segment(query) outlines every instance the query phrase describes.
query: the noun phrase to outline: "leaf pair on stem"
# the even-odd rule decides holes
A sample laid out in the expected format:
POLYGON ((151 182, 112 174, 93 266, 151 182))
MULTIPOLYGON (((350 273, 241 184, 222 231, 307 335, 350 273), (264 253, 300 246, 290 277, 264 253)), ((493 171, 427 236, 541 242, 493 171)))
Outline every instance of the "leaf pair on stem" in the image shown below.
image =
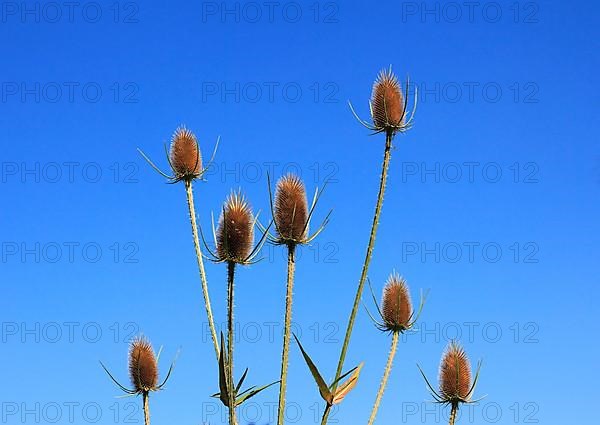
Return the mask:
POLYGON ((246 368, 237 384, 233 387, 230 385, 228 377, 230 364, 227 358, 223 333, 221 333, 221 337, 219 363, 219 392, 212 395, 212 397, 219 398, 226 407, 235 408, 262 391, 267 388, 278 383, 280 381, 276 381, 260 387, 252 386, 242 391, 241 390, 243 384, 248 373, 249 368, 246 368), (230 394, 233 394, 234 400, 233 405, 230 401, 230 394))
POLYGON ((294 337, 300 349, 304 359, 318 387, 321 396, 328 406, 332 406, 341 402, 356 385, 363 365, 362 363, 345 373, 328 385, 322 376, 317 367, 304 349, 296 335, 294 333, 294 337), (347 377, 349 378, 338 386, 339 382, 347 377))

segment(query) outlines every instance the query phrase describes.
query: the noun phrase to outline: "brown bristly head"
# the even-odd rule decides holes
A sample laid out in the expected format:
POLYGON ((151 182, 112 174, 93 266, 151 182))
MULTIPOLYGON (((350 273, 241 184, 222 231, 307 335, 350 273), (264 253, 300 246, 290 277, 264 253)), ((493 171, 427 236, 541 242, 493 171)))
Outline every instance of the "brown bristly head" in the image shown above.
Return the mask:
POLYGON ((200 151, 196 136, 189 130, 183 126, 176 129, 172 137, 169 159, 175 176, 178 180, 192 180, 200 175, 202 168, 202 160, 200 151))
POLYGON ((451 402, 468 401, 471 389, 471 372, 468 358, 463 348, 456 341, 451 341, 443 355, 440 366, 439 377, 440 394, 445 401, 451 402))
POLYGON ((303 183, 299 177, 293 174, 288 174, 280 179, 277 184, 275 193, 274 218, 279 237, 282 242, 301 243, 305 240, 308 232, 307 222, 309 213, 305 187, 303 183))
POLYGON ((412 306, 410 296, 407 285, 404 279, 394 272, 389 278, 384 288, 382 306, 382 312, 385 328, 390 331, 401 332, 410 328, 410 321, 412 317, 412 306))
POLYGON ((401 87, 397 78, 391 69, 381 70, 373 86, 371 100, 372 119, 375 128, 393 133, 404 124, 405 119, 404 112, 405 105, 401 87))
POLYGON ((250 205, 246 200, 242 194, 239 192, 230 195, 225 202, 216 233, 217 245, 217 255, 220 260, 244 264, 251 253, 254 241, 254 220, 250 205))
POLYGON ((139 337, 131 341, 129 353, 129 370, 131 381, 136 392, 141 393, 155 390, 158 384, 158 370, 157 361, 151 344, 145 337, 139 337))

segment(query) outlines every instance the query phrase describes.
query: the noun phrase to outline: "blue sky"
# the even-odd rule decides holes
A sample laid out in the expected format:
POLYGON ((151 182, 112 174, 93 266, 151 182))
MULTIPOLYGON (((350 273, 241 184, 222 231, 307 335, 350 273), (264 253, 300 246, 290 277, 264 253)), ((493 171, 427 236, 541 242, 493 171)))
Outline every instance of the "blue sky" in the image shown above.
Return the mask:
MULTIPOLYGON (((357 2, 142 2, 81 3, 3 2, 0 15, 2 164, 0 182, 4 203, 0 223, 0 259, 3 384, 0 393, 2 423, 142 423, 139 399, 122 399, 97 364, 101 358, 122 381, 126 381, 127 339, 141 332, 163 349, 162 371, 181 348, 175 371, 165 391, 151 397, 153 423, 224 424, 217 402, 209 397, 217 389, 217 375, 204 315, 182 185, 167 185, 136 153, 138 146, 166 168, 163 146, 178 125, 185 124, 196 133, 207 158, 219 135, 222 142, 207 182, 195 185, 198 213, 205 229, 231 189, 242 188, 255 209, 268 216, 267 170, 276 176, 294 170, 301 173, 309 191, 331 179, 315 216, 318 221, 333 207, 332 222, 311 248, 303 248, 298 264, 293 320, 305 346, 328 380, 332 378, 365 250, 375 200, 384 140, 369 133, 354 120, 345 102, 351 100, 360 114, 367 118, 371 85, 379 70, 391 65, 402 79, 408 74, 421 93, 413 130, 395 139, 385 204, 370 274, 377 296, 392 269, 405 275, 416 303, 421 288, 431 291, 416 333, 403 337, 377 423, 445 423, 447 413, 435 411, 415 363, 435 381, 440 356, 449 339, 459 336, 472 361, 485 360, 477 393, 488 396, 478 405, 464 410, 459 423, 593 423, 598 356, 596 299, 598 291, 600 153, 598 149, 598 4, 588 0, 571 5, 561 2, 357 2)), ((268 246, 262 263, 239 270, 236 313, 239 323, 236 368, 250 367, 249 383, 262 384, 278 379, 285 275, 284 252, 268 246)), ((391 339, 377 331, 361 309, 347 365, 365 362, 360 384, 332 417, 342 424, 366 423, 391 339)), ((291 346, 289 423, 313 424, 322 404, 296 346, 291 346)), ((244 422, 268 423, 278 397, 275 388, 256 397, 240 414, 244 422)), ((225 266, 207 265, 213 308, 219 322, 225 322, 225 266)))

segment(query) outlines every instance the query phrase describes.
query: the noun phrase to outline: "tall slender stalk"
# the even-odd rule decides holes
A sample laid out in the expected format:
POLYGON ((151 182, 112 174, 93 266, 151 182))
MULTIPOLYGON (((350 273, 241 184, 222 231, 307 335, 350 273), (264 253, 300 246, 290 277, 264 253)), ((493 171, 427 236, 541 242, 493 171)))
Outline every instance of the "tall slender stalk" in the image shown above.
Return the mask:
POLYGON ((287 280, 285 316, 284 333, 280 380, 280 386, 278 412, 278 419, 277 424, 282 425, 284 421, 285 400, 289 357, 289 351, 291 328, 292 310, 293 288, 295 268, 295 250, 296 246, 293 242, 287 245, 288 249, 287 280))
POLYGON ((455 423, 456 418, 458 409, 458 405, 454 403, 452 403, 452 404, 449 421, 449 425, 454 425, 455 423))
POLYGON ((393 332, 392 343, 384 372, 376 398, 369 420, 368 425, 372 425, 374 422, 381 402, 392 367, 394 358, 396 353, 397 345, 399 337, 399 332, 393 332))
POLYGON ((236 425, 235 406, 234 377, 234 359, 233 355, 234 349, 234 312, 234 287, 235 263, 229 260, 227 264, 228 278, 228 293, 227 297, 228 323, 228 335, 227 339, 228 361, 228 366, 227 370, 228 378, 228 387, 229 393, 228 397, 229 401, 229 425, 236 425))
POLYGON ((185 185, 187 200, 192 231, 197 262, 201 281, 206 313, 216 356, 217 362, 219 361, 219 346, 211 306, 206 275, 200 246, 194 202, 192 183, 190 180, 186 180, 185 185))
POLYGON ((143 392, 143 405, 144 417, 145 425, 150 425, 150 421, 149 402, 149 395, 147 391, 143 392))
MULTIPOLYGON (((376 206, 366 253, 358 286, 349 320, 336 372, 334 382, 337 382, 342 373, 343 368, 349 344, 361 298, 368 272, 373 250, 383 202, 391 154, 393 134, 389 130, 386 134, 386 141, 378 194, 376 206)), ((321 424, 326 425, 331 406, 327 405, 322 418, 321 424)), ((338 386, 334 383, 333 390, 338 386)))

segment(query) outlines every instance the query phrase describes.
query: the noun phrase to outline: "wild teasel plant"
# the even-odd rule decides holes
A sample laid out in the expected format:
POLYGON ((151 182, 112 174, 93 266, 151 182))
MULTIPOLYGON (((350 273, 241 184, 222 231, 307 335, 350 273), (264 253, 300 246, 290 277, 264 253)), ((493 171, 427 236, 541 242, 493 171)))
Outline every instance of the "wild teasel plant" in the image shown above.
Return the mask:
POLYGON ((377 328, 383 332, 387 332, 392 334, 392 342, 384 372, 371 413, 368 423, 370 425, 374 423, 391 371, 397 348, 399 335, 413 328, 421 313, 425 301, 425 297, 421 296, 421 301, 418 309, 415 313, 413 309, 408 287, 405 280, 395 272, 390 275, 383 291, 382 302, 382 308, 380 308, 371 287, 371 293, 381 321, 377 320, 369 313, 377 328))
POLYGON ((158 384, 158 361, 160 357, 160 350, 158 356, 155 356, 151 343, 145 337, 137 337, 130 344, 128 360, 129 374, 133 388, 128 388, 118 382, 101 361, 100 363, 102 367, 114 383, 128 396, 142 395, 144 417, 145 425, 150 425, 149 398, 150 392, 158 391, 164 388, 171 374, 174 365, 174 361, 170 366, 166 376, 162 383, 158 384))
POLYGON ((459 407, 464 403, 476 403, 482 399, 472 400, 472 395, 475 389, 479 376, 481 365, 481 360, 478 364, 474 379, 471 382, 471 369, 469 361, 465 351, 457 342, 453 340, 448 345, 442 357, 439 372, 439 391, 436 391, 430 383, 422 369, 417 365, 436 403, 451 405, 449 421, 449 425, 454 425, 459 407))
MULTIPOLYGON (((210 248, 196 219, 192 182, 201 180, 214 159, 219 142, 208 165, 203 168, 202 157, 196 136, 184 127, 178 128, 172 138, 170 149, 164 148, 172 173, 164 173, 140 150, 147 162, 170 183, 184 182, 198 268, 201 280, 205 306, 218 365, 219 379, 219 390, 215 395, 228 409, 228 425, 237 425, 236 408, 268 387, 280 383, 277 425, 283 425, 286 400, 290 340, 292 334, 326 404, 320 424, 326 424, 332 407, 342 402, 357 384, 363 363, 343 373, 345 360, 370 265, 383 205, 394 137, 412 128, 417 102, 417 89, 409 112, 409 80, 403 90, 391 68, 380 72, 373 86, 370 101, 370 121, 360 119, 350 103, 350 108, 356 119, 374 134, 385 133, 385 144, 377 198, 366 251, 334 378, 328 383, 291 329, 293 291, 297 246, 308 244, 322 232, 328 222, 331 211, 313 234, 309 234, 310 222, 317 203, 323 191, 316 190, 309 209, 304 183, 296 175, 283 176, 277 183, 274 198, 268 174, 269 198, 273 220, 265 228, 258 221, 245 197, 239 192, 232 192, 225 202, 216 228, 213 217, 212 226, 214 249, 210 248), (241 389, 249 372, 246 368, 238 382, 234 382, 234 295, 236 266, 254 264, 265 241, 286 247, 288 253, 285 310, 285 322, 279 381, 264 386, 241 389), (218 340, 212 312, 203 257, 217 263, 227 263, 227 334, 218 340), (255 245, 254 231, 255 225, 264 233, 255 245), (206 253, 199 248, 201 239, 206 253), (269 230, 274 223, 275 230, 272 235, 269 230)), ((397 349, 399 335, 412 329, 420 314, 425 300, 423 296, 416 312, 413 308, 406 283, 400 276, 392 273, 384 289, 381 309, 373 295, 379 319, 369 315, 379 329, 392 334, 392 343, 382 378, 369 419, 368 425, 373 425, 386 388, 397 349)), ((474 380, 471 385, 470 367, 463 349, 453 342, 444 354, 440 368, 440 388, 438 392, 426 381, 436 401, 451 405, 450 424, 454 425, 460 403, 469 403, 479 375, 479 366, 474 380)), ((171 374, 172 364, 164 381, 159 386, 157 361, 148 340, 135 340, 130 351, 130 372, 133 390, 119 384, 102 364, 112 380, 128 395, 142 395, 146 424, 150 421, 148 402, 149 392, 161 389, 171 374)))
MULTIPOLYGON (((215 231, 213 221, 213 235, 215 246, 215 251, 210 249, 200 229, 203 241, 212 261, 216 263, 227 263, 227 346, 226 355, 222 349, 219 359, 219 364, 224 373, 220 375, 220 398, 223 402, 227 401, 227 406, 229 410, 229 425, 236 425, 235 407, 237 390, 234 386, 234 304, 235 270, 236 265, 248 265, 257 262, 256 258, 268 235, 269 226, 265 230, 259 242, 254 246, 254 228, 258 220, 252 213, 250 205, 241 192, 233 192, 226 200, 223 206, 217 229, 215 231), (227 390, 227 396, 223 395, 222 390, 227 390)), ((243 384, 243 378, 239 381, 243 384)))
POLYGON ((331 210, 327 215, 320 227, 313 235, 309 235, 309 225, 317 203, 323 191, 316 190, 311 207, 309 208, 304 184, 300 178, 293 174, 289 174, 279 179, 276 186, 274 203, 271 189, 270 178, 268 177, 270 206, 277 235, 268 235, 268 240, 275 245, 285 245, 287 249, 287 275, 284 322, 284 333, 281 366, 277 424, 282 425, 284 421, 284 416, 286 399, 287 375, 289 360, 289 350, 291 330, 293 289, 295 270, 295 254, 297 245, 310 244, 322 231, 328 223, 331 210))
POLYGON ((172 184, 183 181, 185 186, 188 209, 197 262, 201 283, 204 302, 217 362, 219 358, 219 348, 208 288, 208 284, 199 240, 193 192, 193 180, 203 180, 203 176, 213 163, 219 143, 218 137, 211 159, 203 169, 202 157, 196 135, 184 126, 179 126, 172 136, 170 150, 165 146, 166 157, 173 174, 167 174, 154 164, 151 160, 142 150, 138 149, 143 158, 149 163, 154 170, 167 179, 168 183, 172 184))
MULTIPOLYGON (((351 103, 348 104, 354 116, 360 123, 374 134, 385 133, 386 138, 378 194, 365 257, 345 335, 338 363, 334 382, 338 381, 341 376, 355 321, 368 272, 373 251, 383 203, 392 149, 392 141, 397 134, 407 132, 412 126, 417 103, 417 89, 415 89, 412 111, 408 116, 409 81, 407 79, 404 95, 397 78, 390 67, 388 70, 381 70, 373 86, 370 103, 371 123, 361 119, 355 111, 351 103)), ((327 423, 330 407, 326 406, 321 423, 323 425, 327 423)))

